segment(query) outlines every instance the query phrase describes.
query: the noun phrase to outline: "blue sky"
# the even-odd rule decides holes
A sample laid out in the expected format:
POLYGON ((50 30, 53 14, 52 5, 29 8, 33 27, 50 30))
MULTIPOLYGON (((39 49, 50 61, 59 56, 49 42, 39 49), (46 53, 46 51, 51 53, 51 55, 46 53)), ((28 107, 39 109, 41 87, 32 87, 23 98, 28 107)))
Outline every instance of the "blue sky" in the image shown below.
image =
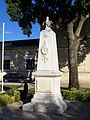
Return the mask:
POLYGON ((14 40, 18 40, 31 39, 39 38, 40 31, 40 27, 38 23, 34 25, 33 24, 32 33, 29 38, 25 35, 24 36, 20 27, 19 27, 17 22, 12 22, 11 23, 10 18, 7 14, 6 9, 6 4, 4 0, 0 0, 0 42, 2 39, 2 33, 3 29, 2 31, 3 25, 3 21, 5 24, 5 35, 4 33, 5 37, 5 41, 9 41, 12 40, 10 41, 14 40))

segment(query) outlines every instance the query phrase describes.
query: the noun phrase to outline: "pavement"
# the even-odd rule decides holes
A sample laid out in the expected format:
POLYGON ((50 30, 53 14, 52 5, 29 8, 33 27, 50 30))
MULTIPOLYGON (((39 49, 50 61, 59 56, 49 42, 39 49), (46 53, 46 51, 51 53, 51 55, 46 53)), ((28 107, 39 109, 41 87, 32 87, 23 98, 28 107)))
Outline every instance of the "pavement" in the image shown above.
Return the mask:
POLYGON ((23 111, 20 109, 20 105, 21 107, 23 103, 20 101, 21 102, 11 104, 5 107, 0 107, 0 120, 90 120, 90 102, 71 102, 70 105, 66 111, 62 114, 54 114, 56 113, 50 114, 43 113, 27 112, 23 111))
MULTIPOLYGON (((90 80, 79 80, 80 87, 83 88, 90 88, 90 80)), ((61 81, 61 87, 68 87, 69 83, 69 80, 67 79, 61 79, 60 83, 61 81)))

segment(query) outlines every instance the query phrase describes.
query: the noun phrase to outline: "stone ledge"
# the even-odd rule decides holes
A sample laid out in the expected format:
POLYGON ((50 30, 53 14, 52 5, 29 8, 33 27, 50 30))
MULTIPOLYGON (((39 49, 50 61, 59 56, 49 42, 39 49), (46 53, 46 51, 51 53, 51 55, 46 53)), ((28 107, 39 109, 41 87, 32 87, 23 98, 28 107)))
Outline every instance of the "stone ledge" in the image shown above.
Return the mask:
POLYGON ((62 75, 60 71, 54 71, 44 70, 46 71, 43 70, 41 71, 37 71, 32 73, 33 76, 38 77, 60 77, 62 75))

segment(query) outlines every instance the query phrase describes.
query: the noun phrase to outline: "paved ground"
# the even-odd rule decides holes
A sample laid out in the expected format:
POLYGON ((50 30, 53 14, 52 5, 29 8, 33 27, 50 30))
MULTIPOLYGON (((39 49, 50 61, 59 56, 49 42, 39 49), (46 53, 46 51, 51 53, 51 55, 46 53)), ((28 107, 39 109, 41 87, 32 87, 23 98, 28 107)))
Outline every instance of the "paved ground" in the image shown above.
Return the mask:
MULTIPOLYGON (((86 82, 85 81, 81 81, 80 83, 80 87, 83 88, 90 88, 90 81, 86 82)), ((65 81, 63 82, 61 82, 61 87, 68 87, 69 83, 65 81)))
POLYGON ((0 107, 0 120, 90 120, 90 102, 82 102, 84 103, 80 102, 73 102, 65 112, 61 115, 57 114, 57 115, 53 113, 53 114, 38 113, 30 112, 25 112, 23 111, 19 108, 22 103, 17 104, 13 104, 6 107, 0 107))

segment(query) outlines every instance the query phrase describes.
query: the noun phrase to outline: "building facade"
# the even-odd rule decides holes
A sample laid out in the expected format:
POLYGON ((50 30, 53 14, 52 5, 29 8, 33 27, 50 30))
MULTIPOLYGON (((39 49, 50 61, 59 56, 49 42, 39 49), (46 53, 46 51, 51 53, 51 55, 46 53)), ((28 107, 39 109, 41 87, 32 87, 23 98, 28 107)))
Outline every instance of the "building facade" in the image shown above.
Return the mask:
MULTIPOLYGON (((33 40, 25 40, 19 41, 21 40, 15 41, 11 41, 5 42, 5 46, 4 61, 4 71, 7 72, 18 72, 22 73, 27 76, 31 73, 29 72, 32 71, 36 69, 37 59, 37 53, 39 40, 37 39, 33 40)), ((1 61, 2 57, 1 48, 0 51, 0 71, 1 69, 2 63, 1 65, 2 59, 1 61)), ((1 42, 0 45, 1 47, 1 42)))
MULTIPOLYGON (((11 41, 5 42, 5 46, 4 61, 4 71, 7 72, 19 72, 27 76, 29 76, 31 72, 36 70, 37 63, 38 51, 39 43, 39 39, 34 39, 32 40, 25 40, 11 41)), ((90 38, 88 37, 87 41, 81 41, 81 43, 78 54, 78 66, 79 76, 80 80, 90 80, 90 38)), ((60 44, 58 46, 58 55, 59 63, 59 67, 62 73, 63 73, 61 81, 62 80, 68 80, 68 51, 67 42, 60 41, 60 44)), ((0 45, 0 72, 1 70, 1 61, 2 56, 1 46, 1 42, 0 45)))

